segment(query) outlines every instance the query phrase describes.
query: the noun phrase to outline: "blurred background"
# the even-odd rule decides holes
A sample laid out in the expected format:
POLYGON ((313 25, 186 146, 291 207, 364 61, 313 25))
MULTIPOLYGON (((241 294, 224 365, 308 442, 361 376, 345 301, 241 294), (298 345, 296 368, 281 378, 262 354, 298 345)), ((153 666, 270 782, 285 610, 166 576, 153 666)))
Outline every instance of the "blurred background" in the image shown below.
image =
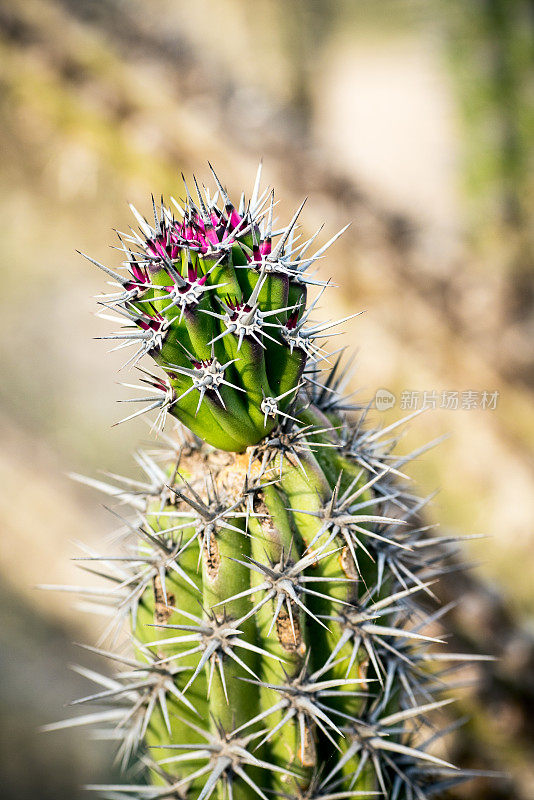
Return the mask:
POLYGON ((36 592, 35 584, 83 582, 73 561, 77 539, 97 547, 113 526, 97 495, 68 481, 69 470, 95 475, 102 469, 133 474, 128 453, 148 435, 145 424, 110 427, 121 416, 118 359, 94 338, 104 332, 91 297, 103 287, 102 277, 76 254, 76 247, 109 264, 119 263, 112 228, 125 229, 131 222, 127 201, 148 213, 150 193, 181 194, 179 171, 208 180, 208 158, 234 195, 251 186, 259 158, 263 156, 265 180, 276 186, 281 217, 288 217, 303 196, 310 195, 301 219, 308 234, 325 221, 324 240, 349 221, 353 224, 319 269, 334 282, 325 316, 367 312, 348 324, 346 337, 359 354, 354 385, 363 403, 373 399, 378 389, 388 399, 373 421, 384 425, 426 403, 430 408, 412 423, 400 447, 407 452, 445 433, 451 437, 411 465, 410 472, 425 493, 440 489, 428 515, 446 532, 484 537, 466 541, 464 551, 473 569, 444 578, 442 598, 461 600, 448 619, 454 648, 498 656, 497 662, 472 671, 477 686, 458 691, 457 713, 471 719, 448 745, 451 757, 465 766, 506 771, 506 780, 472 782, 454 797, 526 800, 534 799, 534 414, 534 271, 532 222, 534 209, 534 3, 522 0, 222 0, 0 0, 0 244, 2 255, 0 310, 3 326, 0 393, 1 579, 0 671, 0 782, 3 798, 79 800, 81 783, 110 779, 116 774, 109 751, 79 733, 38 734, 37 727, 69 713, 62 706, 88 688, 68 664, 93 662, 70 642, 93 642, 98 625, 75 610, 68 594, 36 592))

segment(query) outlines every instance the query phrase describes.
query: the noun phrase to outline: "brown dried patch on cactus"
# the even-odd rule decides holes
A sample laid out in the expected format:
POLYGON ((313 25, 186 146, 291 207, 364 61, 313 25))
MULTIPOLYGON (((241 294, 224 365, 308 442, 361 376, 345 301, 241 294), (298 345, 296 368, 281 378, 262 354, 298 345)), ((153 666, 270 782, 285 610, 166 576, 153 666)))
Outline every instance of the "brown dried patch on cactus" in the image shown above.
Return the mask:
POLYGON ((207 574, 210 580, 215 580, 218 576, 220 564, 220 554, 215 535, 211 535, 207 544, 204 545, 203 550, 203 557, 207 574))
POLYGON ((156 624, 166 624, 173 612, 173 607, 175 604, 175 595, 167 593, 167 602, 165 602, 165 597, 160 576, 159 575, 154 577, 153 582, 154 604, 154 620, 156 624))
POLYGON ((267 506, 262 492, 258 492, 255 496, 253 502, 253 512, 258 515, 259 523, 262 530, 266 535, 268 539, 273 539, 276 533, 276 528, 267 506))
POLYGON ((229 504, 237 502, 243 495, 243 488, 249 484, 254 482, 260 475, 260 465, 256 462, 250 465, 250 458, 248 453, 238 453, 234 454, 229 454, 231 459, 227 460, 218 473, 216 481, 219 492, 228 500, 229 504))
POLYGON ((354 560, 350 552, 349 548, 346 546, 342 548, 340 556, 340 563, 344 573, 345 573, 346 577, 358 582, 359 577, 354 560))
POLYGON ((306 647, 303 641, 299 617, 299 611, 295 604, 292 602, 293 625, 285 605, 280 611, 276 621, 276 630, 278 639, 282 647, 286 652, 297 653, 303 657, 306 653, 306 647))
POLYGON ((305 726, 301 738, 298 754, 301 766, 307 768, 314 768, 317 764, 317 756, 313 726, 305 726))

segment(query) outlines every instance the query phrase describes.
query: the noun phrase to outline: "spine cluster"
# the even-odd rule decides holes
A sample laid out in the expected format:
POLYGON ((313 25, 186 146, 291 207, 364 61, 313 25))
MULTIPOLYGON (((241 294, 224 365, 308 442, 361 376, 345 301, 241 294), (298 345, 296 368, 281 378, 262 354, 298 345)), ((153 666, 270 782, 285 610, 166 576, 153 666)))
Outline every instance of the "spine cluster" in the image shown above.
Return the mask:
POLYGON ((174 213, 161 202, 150 225, 135 209, 139 230, 120 235, 125 260, 119 272, 98 264, 114 281, 113 291, 98 300, 120 328, 107 336, 130 350, 127 365, 140 370, 140 408, 126 418, 154 410, 160 434, 157 445, 134 456, 142 478, 111 477, 109 482, 81 479, 110 496, 119 526, 111 554, 84 553, 82 566, 98 577, 94 589, 66 587, 81 594, 84 607, 104 616, 104 634, 95 652, 114 667, 114 673, 83 671, 97 689, 75 703, 96 707, 48 728, 93 725, 100 736, 117 740, 118 757, 131 782, 92 788, 105 797, 243 800, 281 798, 321 800, 382 796, 391 800, 418 800, 434 796, 471 776, 443 760, 439 742, 449 729, 436 727, 436 711, 448 703, 446 676, 465 656, 445 652, 436 631, 447 608, 434 607, 433 584, 448 567, 452 543, 420 524, 422 502, 407 487, 402 468, 414 455, 399 457, 393 453, 399 423, 380 430, 366 426, 366 412, 343 395, 350 375, 339 352, 330 357, 324 348, 336 322, 316 323, 310 318, 326 286, 309 271, 337 236, 310 255, 315 236, 303 242, 295 228, 300 209, 288 225, 276 230, 274 193, 260 190, 259 172, 251 198, 234 206, 214 172, 215 194, 196 185, 196 201, 188 192, 174 213), (148 354, 160 369, 156 374, 138 364, 148 354), (177 421, 171 434, 161 431, 168 413, 177 421), (318 294, 306 309, 309 286, 318 294))

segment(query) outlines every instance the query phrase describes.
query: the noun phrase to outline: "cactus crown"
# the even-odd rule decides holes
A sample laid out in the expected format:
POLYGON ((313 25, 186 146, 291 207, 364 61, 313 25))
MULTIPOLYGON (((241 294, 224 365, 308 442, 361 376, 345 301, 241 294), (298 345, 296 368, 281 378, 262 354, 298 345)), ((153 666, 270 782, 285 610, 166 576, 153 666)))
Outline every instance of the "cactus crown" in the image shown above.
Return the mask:
POLYGON ((195 178, 196 203, 184 182, 187 198, 182 206, 173 199, 175 211, 153 201, 153 224, 149 224, 132 206, 140 230, 120 236, 126 274, 121 276, 98 264, 122 286, 122 293, 101 298, 101 303, 119 310, 121 324, 127 319, 126 328, 108 336, 136 349, 126 364, 135 364, 148 352, 165 372, 165 379, 145 373, 143 380, 156 393, 148 399, 149 406, 172 414, 205 441, 220 449, 241 452, 270 433, 297 395, 307 359, 321 359, 322 351, 317 340, 328 335, 329 323, 312 325, 308 320, 313 307, 306 311, 306 294, 309 283, 325 288, 323 283, 308 277, 307 270, 340 234, 313 254, 307 253, 315 237, 305 242, 295 242, 295 229, 302 205, 284 230, 274 231, 274 193, 260 192, 260 169, 249 201, 243 195, 237 211, 214 172, 217 190, 213 197, 207 189, 201 190, 195 178))
POLYGON ((437 733, 429 715, 450 701, 442 696, 449 662, 465 660, 462 654, 435 653, 435 629, 445 610, 429 611, 433 583, 447 567, 453 539, 430 535, 418 519, 424 502, 414 497, 400 470, 411 457, 392 454, 396 425, 368 430, 365 412, 342 397, 348 374, 337 355, 332 365, 319 344, 335 323, 314 324, 305 305, 308 285, 326 286, 306 273, 334 239, 310 256, 311 239, 302 243, 294 231, 300 209, 285 229, 274 231, 274 195, 259 190, 259 172, 251 198, 234 207, 216 176, 215 196, 196 187, 197 201, 188 193, 178 219, 162 204, 154 209, 153 226, 134 210, 140 229, 120 238, 125 257, 122 274, 98 264, 118 285, 116 293, 99 297, 107 312, 112 307, 127 326, 108 337, 135 348, 129 366, 148 353, 162 369, 164 377, 141 370, 146 394, 141 412, 155 409, 160 428, 168 412, 180 422, 176 437, 161 433, 159 447, 135 454, 143 480, 116 477, 113 483, 81 479, 131 509, 126 516, 119 510, 120 527, 115 555, 85 553, 103 586, 79 588, 88 606, 110 620, 103 636, 116 646, 94 649, 118 667, 115 677, 83 670, 99 689, 77 702, 98 704, 101 709, 48 727, 95 724, 101 735, 118 739, 122 766, 135 765, 133 783, 93 788, 111 800, 127 797, 185 800, 243 800, 281 798, 336 800, 379 795, 394 800, 423 800, 471 776, 457 770, 432 749, 447 729, 437 733), (126 634, 128 650, 116 643, 126 634))

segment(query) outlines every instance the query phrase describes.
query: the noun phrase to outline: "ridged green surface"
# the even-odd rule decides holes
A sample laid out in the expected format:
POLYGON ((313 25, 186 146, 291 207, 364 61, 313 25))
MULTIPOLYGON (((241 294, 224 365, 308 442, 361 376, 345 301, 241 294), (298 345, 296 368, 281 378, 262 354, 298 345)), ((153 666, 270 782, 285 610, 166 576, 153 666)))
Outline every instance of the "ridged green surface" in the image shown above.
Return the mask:
POLYGON ((254 191, 236 210, 216 177, 216 195, 198 188, 195 202, 188 192, 178 220, 161 202, 151 225, 134 210, 140 229, 122 237, 126 259, 121 273, 101 266, 117 283, 117 292, 99 299, 127 325, 109 336, 133 350, 130 367, 148 354, 162 370, 157 375, 142 369, 138 412, 155 411, 160 429, 169 413, 181 423, 152 450, 136 454, 143 480, 85 481, 115 498, 121 527, 114 556, 89 556, 109 587, 81 590, 93 607, 112 617, 100 653, 119 667, 115 677, 87 674, 103 689, 79 702, 97 702, 104 708, 49 728, 93 723, 117 737, 123 766, 136 766, 129 784, 92 788, 108 798, 139 797, 246 800, 277 797, 328 800, 379 795, 395 800, 422 800, 469 777, 442 760, 441 736, 433 712, 449 701, 443 697, 449 665, 464 656, 443 653, 433 635, 443 612, 431 610, 432 583, 448 565, 444 541, 419 525, 420 503, 406 486, 400 468, 410 459, 391 454, 396 425, 381 431, 366 428, 366 413, 342 397, 347 375, 338 356, 327 358, 323 348, 336 323, 311 321, 325 286, 308 272, 327 247, 311 254, 296 232, 297 213, 288 226, 276 231, 274 195, 259 190, 259 172, 254 191), (306 310, 305 301, 310 285, 317 294, 306 310))

